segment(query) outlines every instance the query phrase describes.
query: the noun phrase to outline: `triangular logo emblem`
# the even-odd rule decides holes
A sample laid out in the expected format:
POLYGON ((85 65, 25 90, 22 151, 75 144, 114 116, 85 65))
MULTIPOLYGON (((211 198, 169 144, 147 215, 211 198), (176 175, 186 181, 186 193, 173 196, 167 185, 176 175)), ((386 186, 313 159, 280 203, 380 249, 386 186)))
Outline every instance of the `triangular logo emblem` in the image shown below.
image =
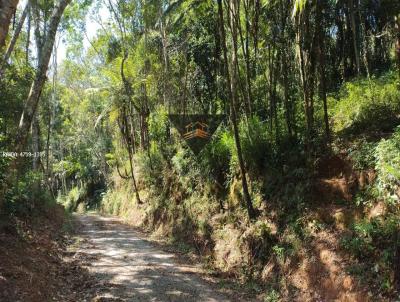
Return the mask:
POLYGON ((199 154, 204 147, 210 140, 212 136, 217 129, 220 124, 225 117, 225 115, 204 115, 196 114, 184 115, 180 115, 170 114, 169 118, 172 123, 177 130, 195 155, 199 154))

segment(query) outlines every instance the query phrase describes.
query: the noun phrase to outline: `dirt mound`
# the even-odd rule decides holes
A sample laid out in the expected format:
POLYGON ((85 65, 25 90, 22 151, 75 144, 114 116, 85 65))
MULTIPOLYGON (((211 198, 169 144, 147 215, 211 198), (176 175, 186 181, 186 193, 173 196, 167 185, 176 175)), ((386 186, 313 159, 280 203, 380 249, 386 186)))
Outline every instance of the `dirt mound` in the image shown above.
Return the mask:
POLYGON ((330 157, 321 158, 317 164, 317 177, 314 186, 315 199, 321 201, 328 201, 332 202, 340 200, 351 201, 360 184, 363 185, 368 181, 365 178, 365 174, 354 170, 350 161, 343 155, 328 156, 330 157))
POLYGON ((9 302, 22 301, 26 302, 59 301, 85 301, 80 293, 83 288, 92 286, 87 272, 76 263, 63 261, 64 249, 69 239, 62 233, 64 222, 64 210, 59 206, 55 206, 50 209, 45 209, 41 212, 39 217, 24 219, 14 217, 2 222, 0 229, 0 301, 9 302))
POLYGON ((328 156, 320 159, 317 164, 316 170, 317 172, 314 187, 314 196, 317 201, 326 201, 328 200, 332 202, 340 200, 349 201, 353 199, 355 192, 366 187, 368 185, 373 183, 376 177, 375 171, 373 169, 360 171, 354 169, 352 164, 345 154, 338 155, 328 156))
POLYGON ((319 178, 335 178, 350 177, 353 173, 352 165, 344 156, 336 155, 331 155, 333 156, 328 156, 320 159, 317 164, 317 174, 319 178))
POLYGON ((366 302, 371 300, 367 292, 360 287, 358 283, 352 276, 347 273, 347 268, 349 265, 349 259, 340 252, 339 242, 340 235, 333 232, 320 231, 312 234, 313 239, 308 247, 300 258, 299 264, 292 270, 288 277, 291 283, 299 290, 295 299, 297 301, 337 301, 360 302, 366 302))

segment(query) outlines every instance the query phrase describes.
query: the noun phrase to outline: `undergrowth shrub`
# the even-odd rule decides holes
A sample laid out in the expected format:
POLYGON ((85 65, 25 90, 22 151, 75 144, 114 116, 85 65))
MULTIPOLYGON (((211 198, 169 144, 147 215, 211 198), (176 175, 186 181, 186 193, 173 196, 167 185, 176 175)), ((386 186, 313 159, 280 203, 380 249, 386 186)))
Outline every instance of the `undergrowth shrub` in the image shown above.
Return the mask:
MULTIPOLYGON (((139 162, 138 166, 140 170, 139 173, 141 177, 139 182, 143 182, 146 186, 159 186, 162 182, 163 175, 163 171, 165 168, 165 162, 163 159, 160 148, 156 142, 151 142, 148 152, 142 151, 138 152, 134 157, 135 159, 135 167, 139 162)), ((129 162, 126 162, 125 166, 127 167, 125 170, 130 171, 129 162)))
POLYGON ((228 129, 225 125, 221 125, 214 134, 212 139, 202 152, 201 161, 201 166, 205 168, 205 170, 210 172, 215 179, 219 181, 221 185, 224 185, 230 175, 232 151, 234 147, 234 142, 233 137, 228 129))
POLYGON ((390 293, 394 288, 394 270, 396 261, 395 256, 400 244, 398 237, 399 227, 399 218, 398 206, 400 198, 400 127, 397 127, 391 137, 375 142, 368 142, 362 138, 349 153, 355 169, 363 170, 373 168, 376 173, 376 180, 355 194, 355 202, 357 206, 367 209, 374 207, 379 200, 385 209, 375 217, 367 215, 361 220, 354 223, 350 228, 350 232, 341 239, 341 246, 361 262, 350 269, 351 273, 355 274, 367 283, 377 286, 379 291, 390 293))
POLYGON ((35 210, 43 207, 50 206, 55 203, 53 198, 50 193, 43 186, 43 176, 41 172, 31 171, 22 174, 16 182, 6 191, 5 198, 5 212, 11 215, 24 216, 31 216, 35 210))
POLYGON ((249 251, 249 262, 259 262, 260 265, 267 262, 270 256, 277 241, 277 237, 272 234, 269 226, 263 221, 258 221, 254 224, 253 224, 248 228, 246 230, 240 239, 246 244, 246 247, 249 251))
MULTIPOLYGON (((266 166, 270 164, 270 160, 275 154, 273 147, 268 136, 268 127, 267 123, 261 121, 259 117, 255 116, 250 118, 241 120, 239 126, 239 132, 243 156, 248 172, 254 176, 262 174, 266 166)), ((207 159, 206 166, 216 173, 224 173, 229 183, 233 180, 234 176, 238 174, 239 165, 237 155, 237 151, 233 132, 231 127, 221 126, 221 130, 217 131, 212 140, 206 148, 204 159, 207 159)))
POLYGON ((378 173, 378 178, 377 185, 380 192, 385 199, 389 201, 396 202, 400 202, 400 127, 398 127, 393 135, 390 139, 383 140, 377 145, 375 154, 376 158, 376 169, 378 173))
POLYGON ((364 79, 360 79, 344 84, 339 93, 335 98, 330 97, 329 101, 334 124, 333 131, 345 134, 358 134, 367 131, 391 131, 395 125, 399 122, 400 104, 400 92, 397 86, 396 79, 398 75, 394 72, 390 72, 380 78, 364 79))
POLYGON ((375 162, 375 153, 376 143, 372 142, 369 142, 364 139, 361 139, 357 144, 355 147, 349 149, 349 157, 351 158, 353 167, 358 170, 363 170, 367 169, 374 168, 375 162))
POLYGON ((368 219, 364 219, 356 223, 352 226, 351 233, 347 234, 341 241, 342 247, 364 263, 368 263, 368 265, 354 270, 353 272, 363 278, 380 285, 382 291, 390 291, 394 285, 393 273, 396 251, 398 248, 399 243, 396 238, 399 226, 398 218, 398 214, 389 214, 384 219, 378 218, 368 219))
POLYGON ((71 212, 76 211, 79 205, 83 200, 86 195, 86 188, 85 186, 79 187, 76 186, 71 189, 67 194, 63 195, 60 192, 57 198, 57 202, 61 204, 65 207, 66 212, 71 212))
POLYGON ((176 173, 173 179, 179 187, 181 192, 189 195, 202 189, 207 181, 207 179, 203 173, 205 174, 204 168, 198 163, 191 153, 190 149, 179 146, 175 155, 171 158, 172 168, 175 173, 176 173))
POLYGON ((248 167, 249 172, 258 175, 264 171, 267 164, 267 160, 272 157, 273 150, 268 135, 268 126, 266 122, 262 122, 258 116, 254 116, 246 120, 242 120, 240 124, 240 136, 242 144, 243 157, 248 167))
POLYGON ((123 198, 126 191, 121 188, 117 189, 119 190, 110 190, 106 192, 103 196, 101 204, 101 210, 105 213, 115 215, 119 215, 121 214, 120 210, 123 202, 123 198))

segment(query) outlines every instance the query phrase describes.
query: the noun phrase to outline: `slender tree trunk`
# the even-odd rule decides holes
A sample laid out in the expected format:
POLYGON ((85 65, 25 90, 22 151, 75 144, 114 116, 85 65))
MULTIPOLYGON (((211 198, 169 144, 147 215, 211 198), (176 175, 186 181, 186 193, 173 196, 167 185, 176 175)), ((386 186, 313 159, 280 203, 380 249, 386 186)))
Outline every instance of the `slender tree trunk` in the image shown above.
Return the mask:
POLYGON ((394 240, 395 241, 395 245, 394 264, 394 287, 398 290, 400 290, 400 230, 398 225, 394 240))
POLYGON ((288 130, 289 137, 293 137, 293 132, 292 121, 291 117, 292 115, 290 103, 291 103, 289 89, 288 68, 286 50, 283 50, 284 56, 282 62, 282 70, 284 97, 285 115, 286 123, 288 130))
MULTIPOLYGON (((149 149, 149 135, 148 124, 148 120, 150 113, 148 102, 147 88, 146 83, 142 83, 143 87, 142 86, 143 92, 143 102, 141 110, 141 114, 142 125, 141 129, 143 141, 143 146, 144 150, 148 151, 149 149)), ((147 70, 145 74, 147 77, 147 70)))
POLYGON ((272 67, 274 62, 273 58, 273 54, 270 47, 269 49, 268 47, 268 77, 266 74, 266 78, 269 80, 265 82, 268 83, 268 89, 269 109, 269 127, 270 133, 272 136, 273 130, 273 117, 274 119, 273 110, 273 106, 274 99, 272 91, 273 91, 272 85, 273 79, 272 81, 273 73, 273 67, 272 67))
POLYGON ((280 136, 279 121, 278 116, 278 112, 279 100, 277 92, 277 83, 279 68, 276 67, 279 66, 279 54, 277 54, 276 62, 277 60, 277 62, 273 69, 274 73, 273 78, 273 92, 272 90, 273 98, 273 105, 274 103, 273 110, 274 117, 275 131, 275 139, 277 144, 279 144, 280 136))
POLYGON ((52 172, 50 168, 50 140, 52 132, 52 126, 53 120, 53 115, 55 119, 55 113, 53 109, 56 102, 56 93, 57 95, 56 87, 58 67, 57 64, 57 45, 55 44, 54 46, 53 65, 52 89, 51 97, 48 100, 48 115, 47 126, 46 149, 46 167, 45 171, 46 182, 53 193, 53 182, 51 176, 52 172))
POLYGON ((24 23, 29 10, 29 1, 25 7, 18 24, 14 32, 14 34, 4 56, 2 65, 0 68, 0 78, 1 78, 3 73, 5 64, 6 64, 10 57, 13 51, 24 23))
MULTIPOLYGON (((252 82, 251 58, 250 53, 250 27, 251 29, 250 20, 250 5, 249 0, 245 0, 244 2, 245 8, 245 25, 246 23, 245 30, 245 53, 244 53, 246 69, 246 77, 247 93, 246 98, 247 96, 248 110, 251 117, 252 114, 252 106, 253 102, 252 89, 251 80, 252 82)), ((238 16, 238 17, 240 21, 240 16, 238 16)))
MULTIPOLYGON (((226 40, 226 35, 224 25, 224 18, 223 13, 222 0, 218 0, 218 10, 220 25, 221 42, 223 50, 226 78, 227 78, 229 98, 230 98, 231 116, 234 133, 235 143, 238 157, 242 180, 243 192, 249 217, 252 221, 256 216, 256 212, 253 206, 249 192, 246 174, 246 171, 242 154, 239 132, 237 121, 236 102, 237 93, 236 89, 237 73, 236 69, 237 63, 236 61, 237 59, 233 51, 232 56, 232 78, 231 78, 228 65, 228 54, 226 40)), ((233 35, 233 43, 237 43, 235 32, 233 35)))
POLYGON ((169 84, 169 58, 167 49, 168 45, 168 40, 165 26, 163 18, 160 18, 160 30, 162 41, 162 48, 164 73, 163 80, 163 102, 166 107, 168 101, 169 102, 170 102, 169 97, 170 93, 169 92, 170 89, 169 84))
POLYGON ((396 36, 395 49, 397 60, 398 69, 399 75, 399 80, 400 78, 400 13, 398 16, 397 15, 395 20, 396 22, 395 28, 396 26, 396 36))
POLYGON ((324 113, 325 133, 328 144, 330 143, 330 135, 329 122, 327 101, 326 84, 326 79, 325 75, 326 71, 325 66, 326 68, 325 61, 326 61, 325 54, 325 24, 323 14, 322 16, 325 2, 322 0, 317 2, 317 8, 316 23, 321 25, 317 28, 318 32, 318 50, 319 72, 319 80, 320 88, 319 86, 320 97, 323 102, 324 113))
POLYGON ((129 160, 130 165, 131 177, 133 181, 135 193, 138 204, 142 204, 138 190, 136 180, 134 173, 133 162, 133 158, 132 151, 130 147, 131 146, 128 146, 128 150, 129 160))
POLYGON ((129 159, 130 168, 131 176, 133 182, 134 188, 135 193, 138 204, 142 204, 138 190, 136 179, 134 174, 133 157, 133 149, 134 143, 135 142, 130 139, 130 134, 129 127, 125 105, 123 105, 123 113, 122 111, 123 117, 123 123, 124 125, 122 133, 127 148, 129 159))
POLYGON ((133 154, 137 153, 136 152, 136 148, 137 148, 136 144, 137 138, 136 140, 135 122, 135 117, 132 103, 130 101, 129 106, 129 125, 130 133, 129 131, 131 142, 132 140, 132 146, 131 144, 133 154))
POLYGON ((189 66, 187 60, 187 56, 185 56, 185 78, 183 87, 182 102, 181 108, 183 115, 186 115, 187 111, 187 102, 188 88, 188 84, 189 66))
POLYGON ((290 86, 288 73, 290 69, 289 60, 289 49, 291 49, 290 41, 286 43, 286 28, 288 16, 288 8, 284 2, 280 0, 281 33, 280 39, 281 47, 281 76, 280 78, 282 83, 284 95, 284 108, 286 124, 288 132, 289 137, 292 138, 293 136, 292 114, 293 114, 292 110, 290 92, 290 86))
POLYGON ((34 32, 34 40, 36 45, 37 53, 37 64, 39 67, 42 54, 43 45, 43 41, 45 33, 45 31, 42 35, 41 30, 41 21, 39 8, 36 2, 32 7, 32 13, 34 29, 33 34, 34 32))
MULTIPOLYGON (((44 37, 46 33, 45 30, 41 33, 41 24, 40 11, 37 3, 36 2, 33 8, 34 16, 34 39, 36 47, 37 59, 37 66, 40 66, 41 63, 44 43, 44 37)), ((38 103, 37 108, 34 113, 33 118, 31 125, 32 133, 31 137, 32 139, 32 146, 35 152, 39 152, 39 121, 38 116, 39 104, 39 100, 38 103)), ((35 157, 33 160, 33 170, 37 170, 40 163, 39 163, 35 157)), ((55 45, 53 44, 52 48, 55 45)), ((40 100, 40 94, 39 97, 40 100)))
MULTIPOLYGON (((49 110, 49 115, 47 124, 47 128, 46 147, 46 151, 45 149, 46 155, 46 180, 47 182, 50 176, 49 162, 49 158, 50 152, 49 153, 50 147, 51 128, 52 118, 51 113, 49 110)), ((49 108, 50 109, 50 105, 49 108)))
POLYGON ((315 65, 314 36, 310 27, 311 7, 306 6, 301 14, 297 15, 296 20, 296 25, 297 29, 296 34, 297 50, 298 54, 297 54, 299 62, 300 76, 303 94, 304 106, 307 129, 306 142, 306 148, 309 153, 310 150, 310 145, 314 130, 314 81, 315 65))
MULTIPOLYGON (((244 59, 245 59, 245 66, 244 75, 242 81, 241 73, 241 69, 237 60, 238 84, 241 93, 245 101, 245 105, 244 107, 247 119, 251 114, 251 95, 249 89, 249 65, 247 64, 249 61, 248 52, 248 37, 246 32, 246 38, 244 37, 242 29, 240 15, 241 17, 240 6, 240 1, 236 0, 235 3, 231 4, 230 13, 230 21, 229 26, 232 32, 233 31, 233 27, 240 39, 240 44, 244 59)), ((233 47, 237 58, 238 49, 239 45, 235 44, 233 47)))
POLYGON ((0 51, 5 45, 5 43, 12 17, 16 10, 18 4, 18 0, 0 0, 0 51))
POLYGON ((360 53, 358 45, 357 30, 356 22, 355 19, 354 4, 354 0, 349 0, 349 11, 350 17, 351 27, 353 38, 354 56, 355 54, 356 70, 358 76, 360 73, 360 53))
POLYGON ((33 160, 32 162, 33 166, 32 166, 34 171, 38 171, 40 166, 40 157, 36 155, 38 155, 40 151, 40 136, 39 119, 39 115, 37 110, 34 115, 31 128, 32 128, 31 133, 32 131, 32 151, 34 154, 33 160))
POLYGON ((346 80, 346 60, 345 43, 346 39, 345 38, 345 33, 344 26, 346 22, 346 17, 341 14, 339 14, 336 9, 335 13, 336 17, 335 20, 335 24, 337 27, 337 32, 336 51, 337 55, 338 53, 337 63, 340 64, 340 75, 343 80, 346 80))
POLYGON ((29 63, 29 50, 30 42, 31 24, 31 6, 28 6, 28 14, 27 19, 28 17, 27 24, 27 31, 26 29, 27 35, 25 49, 25 59, 27 66, 29 63))
MULTIPOLYGON (((135 147, 135 142, 132 135, 133 131, 133 122, 131 126, 131 131, 129 131, 129 127, 126 109, 126 105, 124 103, 122 112, 123 116, 123 127, 121 127, 121 132, 127 148, 129 159, 131 173, 131 177, 133 181, 134 189, 136 197, 138 204, 142 204, 138 190, 136 180, 134 173, 133 158, 133 151, 135 147)), ((131 85, 125 76, 124 71, 124 66, 125 62, 128 57, 127 51, 126 53, 125 51, 123 59, 121 63, 120 71, 121 77, 125 91, 125 93, 129 101, 129 114, 132 119, 132 108, 130 107, 134 105, 132 99, 132 95, 133 93, 131 85)), ((135 106, 136 111, 140 112, 140 111, 135 106)))
POLYGON ((257 73, 257 68, 258 60, 257 62, 258 57, 259 37, 258 38, 259 32, 259 26, 260 6, 260 0, 255 0, 254 10, 253 29, 253 47, 254 51, 253 68, 253 76, 256 77, 257 73))
MULTIPOLYGON (((303 98, 305 115, 307 127, 307 134, 308 140, 310 135, 312 126, 310 112, 309 91, 308 84, 309 86, 308 80, 306 56, 302 48, 302 40, 301 35, 303 35, 299 32, 298 33, 298 45, 299 49, 298 54, 300 72, 300 76, 303 94, 303 98)), ((301 31, 301 29, 298 29, 298 31, 301 31)))
POLYGON ((26 101, 17 132, 15 142, 17 152, 22 151, 26 144, 27 138, 33 117, 36 111, 43 86, 46 80, 46 74, 53 47, 58 26, 65 8, 71 0, 60 0, 53 10, 48 29, 42 49, 41 55, 34 79, 28 97, 26 101))

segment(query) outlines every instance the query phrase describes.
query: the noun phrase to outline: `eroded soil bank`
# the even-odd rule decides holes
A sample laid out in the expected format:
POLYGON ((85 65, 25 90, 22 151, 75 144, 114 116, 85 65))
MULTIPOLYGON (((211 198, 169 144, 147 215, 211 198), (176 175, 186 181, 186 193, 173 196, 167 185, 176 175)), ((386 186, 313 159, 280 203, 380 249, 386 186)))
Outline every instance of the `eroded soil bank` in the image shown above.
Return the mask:
POLYGON ((67 226, 72 227, 66 219, 64 209, 57 204, 51 207, 40 209, 37 214, 21 217, 12 216, 5 218, 0 218, 0 301, 7 302, 78 301, 85 301, 86 297, 95 296, 88 289, 95 287, 95 282, 86 269, 81 266, 79 260, 66 261, 65 258, 69 256, 66 252, 66 247, 73 243, 67 226))

